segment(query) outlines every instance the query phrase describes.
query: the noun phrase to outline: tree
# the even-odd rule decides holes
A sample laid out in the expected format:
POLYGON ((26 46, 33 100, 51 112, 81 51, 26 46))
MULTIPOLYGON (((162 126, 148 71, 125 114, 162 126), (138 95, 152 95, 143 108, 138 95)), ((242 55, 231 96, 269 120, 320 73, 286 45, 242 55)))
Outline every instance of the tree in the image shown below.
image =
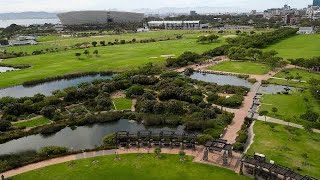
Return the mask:
POLYGON ((43 107, 41 111, 41 114, 45 117, 49 119, 52 119, 55 114, 56 110, 56 107, 51 105, 52 106, 43 107))
POLYGON ((95 48, 98 43, 95 41, 94 41, 91 43, 95 48))
POLYGON ((273 106, 272 111, 274 114, 278 112, 278 110, 275 106, 274 108, 273 106))
POLYGON ((80 59, 81 53, 75 53, 75 56, 79 59, 80 59))
POLYGON ((7 131, 11 126, 11 122, 5 120, 1 120, 0 123, 0 131, 7 131))
POLYGON ((86 50, 82 53, 88 56, 90 55, 90 54, 89 50, 86 50))
POLYGON ((126 97, 130 98, 134 96, 142 95, 144 92, 144 90, 142 86, 138 85, 135 85, 131 86, 128 90, 127 88, 126 97))
POLYGON ((183 161, 185 160, 185 157, 186 153, 182 150, 179 151, 180 160, 183 161))
POLYGON ((214 41, 218 40, 219 38, 220 37, 214 34, 212 34, 207 37, 208 41, 212 43, 214 41))
POLYGON ((265 121, 266 123, 266 118, 268 113, 270 112, 266 111, 262 111, 258 114, 261 116, 265 116, 265 121))
POLYGON ((98 50, 94 50, 93 53, 96 57, 97 57, 99 53, 98 50))
POLYGON ((154 152, 159 159, 161 156, 161 148, 157 147, 158 148, 155 148, 154 152))
POLYGON ((105 46, 105 44, 106 46, 105 41, 100 41, 100 45, 105 46))

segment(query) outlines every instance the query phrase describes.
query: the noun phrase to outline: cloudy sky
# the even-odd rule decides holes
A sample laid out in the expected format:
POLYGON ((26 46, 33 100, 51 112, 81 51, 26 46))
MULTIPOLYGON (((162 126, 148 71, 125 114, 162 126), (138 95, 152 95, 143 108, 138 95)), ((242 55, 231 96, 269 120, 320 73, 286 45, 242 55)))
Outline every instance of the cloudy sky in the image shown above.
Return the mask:
POLYGON ((201 7, 205 6, 214 7, 237 7, 243 9, 254 9, 261 10, 273 7, 279 7, 288 4, 292 7, 302 8, 312 3, 312 0, 0 0, 0 13, 9 12, 36 11, 42 11, 57 12, 73 10, 105 10, 110 9, 127 10, 131 10, 143 8, 151 8, 153 9, 163 7, 201 7))

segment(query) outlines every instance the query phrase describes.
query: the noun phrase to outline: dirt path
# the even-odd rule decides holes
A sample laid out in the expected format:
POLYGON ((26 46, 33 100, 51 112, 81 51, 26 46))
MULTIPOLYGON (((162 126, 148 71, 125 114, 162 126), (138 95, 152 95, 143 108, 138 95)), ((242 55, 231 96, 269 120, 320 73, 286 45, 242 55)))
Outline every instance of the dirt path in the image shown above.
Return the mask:
MULTIPOLYGON (((66 162, 83 159, 102 156, 109 155, 120 154, 143 153, 152 153, 154 152, 154 148, 132 148, 128 149, 123 148, 119 149, 109 150, 104 150, 91 152, 87 152, 56 158, 35 163, 28 165, 15 169, 2 173, 3 174, 5 178, 7 178, 20 174, 49 166, 66 162)), ((204 147, 202 146, 197 146, 195 150, 188 149, 183 151, 189 156, 193 156, 194 158, 193 162, 208 164, 223 167, 232 170, 236 171, 236 167, 225 167, 217 163, 204 161, 203 162, 202 158, 204 151, 204 147)), ((165 154, 179 154, 180 150, 179 148, 162 148, 161 151, 165 154)), ((234 157, 238 160, 238 155, 234 157)))

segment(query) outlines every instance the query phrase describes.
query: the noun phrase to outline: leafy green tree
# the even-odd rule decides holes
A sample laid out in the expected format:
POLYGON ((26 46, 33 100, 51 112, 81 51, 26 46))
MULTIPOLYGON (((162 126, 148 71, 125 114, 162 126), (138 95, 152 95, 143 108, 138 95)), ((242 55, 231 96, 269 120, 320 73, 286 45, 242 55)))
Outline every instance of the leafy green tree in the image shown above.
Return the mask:
POLYGON ((4 120, 0 120, 0 131, 8 131, 6 130, 10 129, 11 125, 11 122, 9 121, 4 120))
POLYGON ((88 56, 90 55, 90 54, 89 50, 86 50, 82 53, 88 56))
POLYGON ((98 50, 94 50, 93 53, 95 56, 98 56, 99 53, 98 50))
POLYGON ((262 111, 258 114, 261 116, 264 116, 265 118, 265 123, 267 121, 266 118, 269 112, 267 111, 262 111))
POLYGON ((95 47, 96 47, 98 43, 95 41, 94 40, 91 44, 95 47))
POLYGON ((274 114, 278 112, 278 110, 275 106, 274 108, 273 106, 272 111, 274 114))
POLYGON ((107 45, 106 44, 106 42, 104 41, 100 41, 100 45, 103 46, 107 45))
POLYGON ((154 152, 159 159, 161 156, 161 148, 157 147, 158 148, 155 148, 154 152))
POLYGON ((79 59, 80 59, 81 53, 75 53, 75 56, 79 59))

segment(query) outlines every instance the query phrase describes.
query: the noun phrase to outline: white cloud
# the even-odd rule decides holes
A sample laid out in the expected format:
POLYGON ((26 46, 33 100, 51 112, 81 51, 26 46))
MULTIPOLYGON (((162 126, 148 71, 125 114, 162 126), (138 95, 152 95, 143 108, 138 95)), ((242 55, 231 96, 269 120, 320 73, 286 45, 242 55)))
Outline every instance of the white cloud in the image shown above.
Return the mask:
POLYGON ((287 4, 291 5, 292 7, 296 7, 301 8, 307 5, 312 3, 312 0, 0 0, 0 12, 10 12, 33 11, 51 11, 49 12, 57 11, 80 10, 88 9, 89 10, 118 9, 121 10, 130 10, 140 8, 149 8, 172 7, 197 7, 201 6, 220 7, 235 7, 251 9, 264 9, 272 7, 278 7, 287 4))

